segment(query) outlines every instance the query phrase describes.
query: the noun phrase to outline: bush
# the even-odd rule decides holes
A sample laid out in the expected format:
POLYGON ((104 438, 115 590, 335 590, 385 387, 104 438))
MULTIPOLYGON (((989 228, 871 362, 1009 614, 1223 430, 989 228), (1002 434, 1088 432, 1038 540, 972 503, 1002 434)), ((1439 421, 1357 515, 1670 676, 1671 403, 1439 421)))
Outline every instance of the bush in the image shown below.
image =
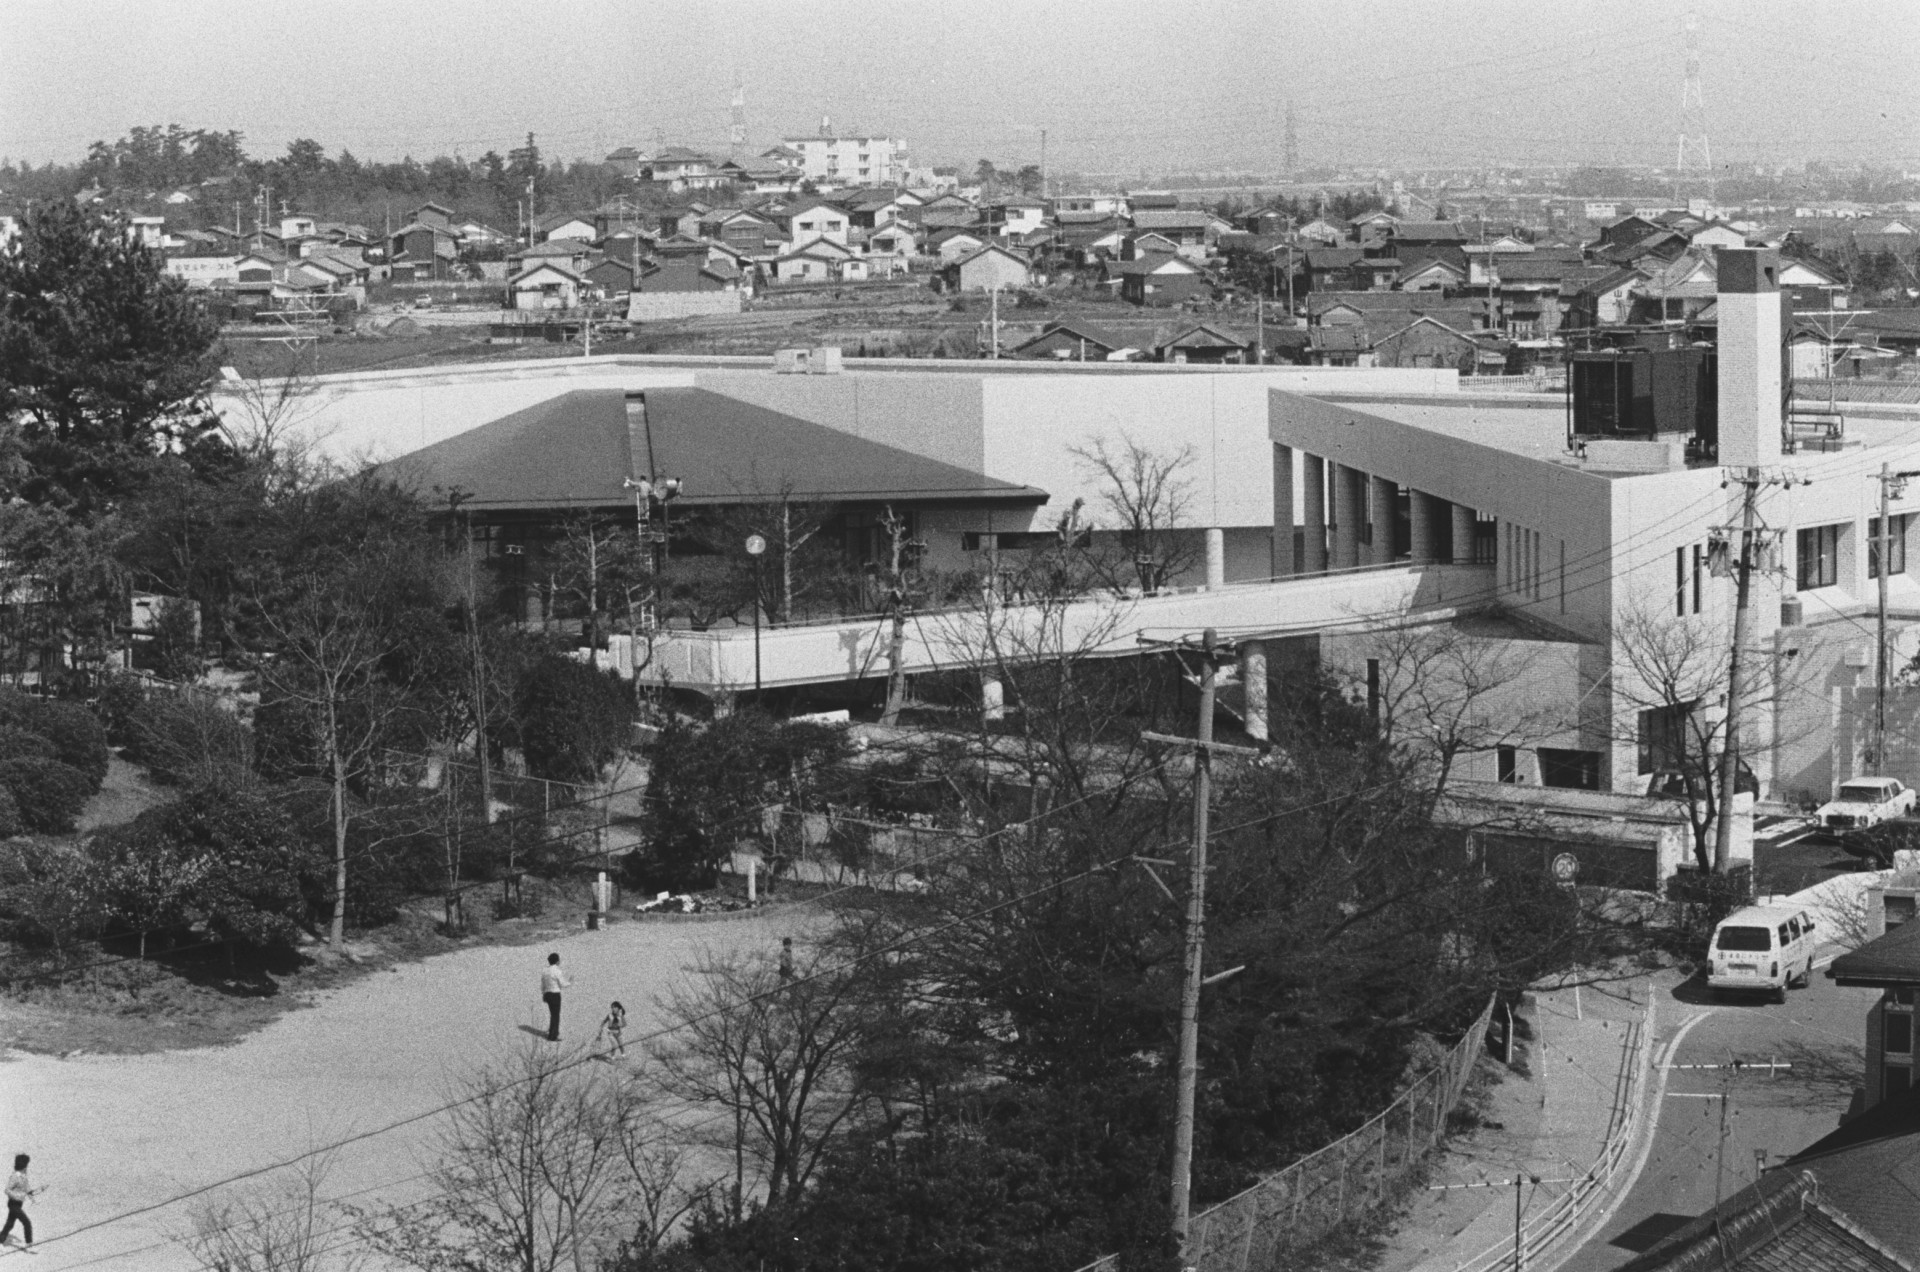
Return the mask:
POLYGON ((9 791, 18 809, 21 822, 27 830, 44 834, 67 834, 73 830, 75 821, 97 787, 86 775, 55 759, 24 757, 0 761, 0 785, 9 791))
POLYGON ((53 745, 57 759, 87 776, 97 792, 107 772, 109 753, 106 731, 90 710, 73 702, 50 701, 40 703, 31 720, 33 730, 53 745))
POLYGON ((631 734, 632 703, 630 691, 612 672, 602 672, 565 656, 547 655, 530 667, 520 685, 516 724, 531 774, 552 780, 580 783, 596 781, 602 768, 614 760, 625 747, 631 734))
POLYGON ((0 848, 0 935, 25 947, 51 949, 62 962, 69 948, 96 928, 96 901, 88 863, 69 841, 21 840, 0 848))
POLYGON ((237 716, 206 696, 163 692, 147 695, 134 711, 128 725, 127 759, 145 765, 156 782, 192 786, 219 784, 240 786, 252 770, 253 747, 251 734, 237 716))
POLYGON ((25 829, 18 805, 9 790, 0 786, 0 839, 10 838, 22 834, 25 829))
POLYGON ((60 758, 53 742, 41 735, 10 724, 0 724, 0 761, 18 759, 54 760, 60 758))
POLYGON ((145 707, 149 694, 137 678, 124 675, 116 675, 106 679, 99 693, 97 707, 110 743, 117 746, 131 746, 135 740, 135 723, 145 707))

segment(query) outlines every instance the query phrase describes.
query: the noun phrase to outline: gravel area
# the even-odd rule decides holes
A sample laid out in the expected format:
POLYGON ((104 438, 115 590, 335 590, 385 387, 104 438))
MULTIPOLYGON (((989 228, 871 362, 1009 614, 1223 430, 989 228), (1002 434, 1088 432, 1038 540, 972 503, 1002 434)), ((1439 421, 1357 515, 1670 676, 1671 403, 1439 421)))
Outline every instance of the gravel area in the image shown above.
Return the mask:
MULTIPOLYGON (((189 1225, 191 1206, 178 1204, 90 1231, 75 1230, 315 1147, 422 1113, 443 1102, 465 1073, 523 1043, 544 1020, 537 984, 549 948, 560 951, 574 987, 567 995, 562 1031, 568 1043, 589 1042, 609 999, 621 998, 630 1012, 629 1044, 660 1023, 658 996, 689 976, 707 949, 776 949, 781 935, 798 934, 805 916, 791 912, 714 924, 625 922, 541 944, 468 949, 408 964, 317 995, 309 1010, 291 1012, 233 1045, 144 1055, 58 1057, 10 1052, 0 1070, 0 1152, 32 1152, 35 1182, 48 1188, 31 1209, 42 1248, 34 1267, 164 1272, 197 1266, 171 1239, 189 1225)), ((362 1204, 384 1205, 411 1199, 431 1155, 438 1119, 428 1118, 340 1149, 324 1190, 329 1196, 359 1193, 362 1204)))

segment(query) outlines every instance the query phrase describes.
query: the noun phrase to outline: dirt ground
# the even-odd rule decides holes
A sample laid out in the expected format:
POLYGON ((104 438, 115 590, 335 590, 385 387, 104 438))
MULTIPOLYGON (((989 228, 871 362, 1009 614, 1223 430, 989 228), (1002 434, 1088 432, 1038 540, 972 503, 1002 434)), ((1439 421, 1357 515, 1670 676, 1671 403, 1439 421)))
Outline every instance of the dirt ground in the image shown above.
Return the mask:
MULTIPOLYGON (((420 1116, 443 1102, 465 1073, 528 1042, 544 1021, 537 984, 547 950, 559 951, 575 986, 567 994, 562 1030, 568 1045, 586 1043, 610 999, 619 998, 630 1008, 630 1043, 661 1023, 660 996, 692 972, 706 950, 777 950, 780 935, 805 933, 808 912, 794 909, 711 923, 629 920, 597 932, 526 929, 523 941, 475 946, 411 962, 361 963, 356 974, 299 995, 301 1010, 283 1010, 262 1025, 237 1006, 226 1026, 160 1017, 144 1033, 193 1046, 138 1054, 93 1055, 84 1045, 87 1025, 73 1025, 76 1049, 9 1050, 0 1071, 0 1117, 9 1150, 33 1153, 36 1183, 50 1188, 33 1206, 42 1251, 35 1267, 167 1272, 196 1266, 174 1239, 190 1222, 194 1203, 165 1204, 185 1192, 337 1140, 365 1135, 335 1153, 324 1194, 382 1207, 415 1199, 433 1155, 438 1118, 420 1116), (114 1216, 150 1205, 152 1212, 116 1222, 114 1216)), ((58 1004, 7 1005, 0 1020, 11 1034, 51 1027, 58 1004)))

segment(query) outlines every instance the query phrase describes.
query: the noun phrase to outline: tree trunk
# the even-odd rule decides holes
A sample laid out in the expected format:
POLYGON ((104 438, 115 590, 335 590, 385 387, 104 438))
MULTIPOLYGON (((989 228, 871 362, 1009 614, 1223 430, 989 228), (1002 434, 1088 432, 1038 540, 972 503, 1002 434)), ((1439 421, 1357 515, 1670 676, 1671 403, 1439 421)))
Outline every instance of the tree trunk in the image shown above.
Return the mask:
POLYGON ((790 519, 790 510, 784 500, 781 506, 782 597, 781 602, 781 621, 792 622, 793 610, 793 562, 794 546, 792 542, 790 519))
POLYGON ((347 868, 346 770, 338 747, 338 726, 333 707, 329 704, 330 753, 332 774, 332 814, 334 837, 334 895, 328 942, 337 950, 343 946, 346 902, 347 868))
POLYGON ((880 723, 891 726, 896 724, 904 707, 906 692, 906 679, 903 666, 906 617, 903 602, 897 600, 893 607, 892 625, 888 653, 889 672, 886 701, 880 723))

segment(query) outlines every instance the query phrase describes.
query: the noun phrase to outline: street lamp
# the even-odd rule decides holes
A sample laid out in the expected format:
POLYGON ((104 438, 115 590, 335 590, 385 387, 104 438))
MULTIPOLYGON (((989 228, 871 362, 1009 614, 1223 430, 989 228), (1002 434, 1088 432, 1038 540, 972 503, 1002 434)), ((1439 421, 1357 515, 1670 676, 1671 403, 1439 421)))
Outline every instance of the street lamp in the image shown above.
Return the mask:
POLYGON ((761 560, 767 546, 765 538, 757 533, 747 537, 743 546, 753 562, 754 576, 753 621, 754 633, 755 689, 758 696, 762 689, 761 631, 762 586, 761 579, 761 560))

